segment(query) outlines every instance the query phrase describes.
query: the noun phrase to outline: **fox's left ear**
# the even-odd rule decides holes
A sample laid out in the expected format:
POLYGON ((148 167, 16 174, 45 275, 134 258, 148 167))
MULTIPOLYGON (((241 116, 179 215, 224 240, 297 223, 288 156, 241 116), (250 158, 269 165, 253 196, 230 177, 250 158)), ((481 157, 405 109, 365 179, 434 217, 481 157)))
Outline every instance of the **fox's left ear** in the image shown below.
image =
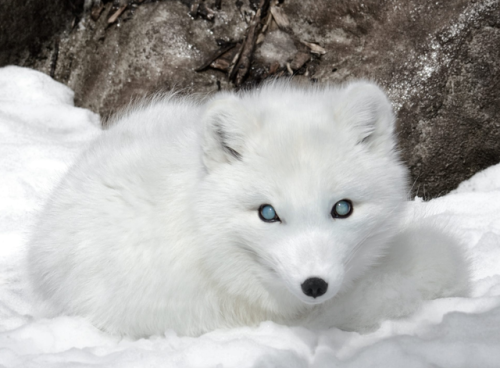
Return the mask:
POLYGON ((337 116, 352 128, 357 140, 358 144, 365 144, 375 151, 392 151, 395 146, 395 139, 394 135, 395 123, 395 119, 392 107, 386 95, 380 87, 373 83, 362 81, 348 84, 342 94, 341 102, 337 111, 337 116))
POLYGON ((250 134, 252 127, 256 125, 256 120, 253 114, 246 109, 237 96, 230 94, 221 94, 209 101, 203 115, 203 141, 202 145, 203 153, 203 161, 209 172, 219 165, 230 164, 240 160, 245 153, 246 144, 250 134))

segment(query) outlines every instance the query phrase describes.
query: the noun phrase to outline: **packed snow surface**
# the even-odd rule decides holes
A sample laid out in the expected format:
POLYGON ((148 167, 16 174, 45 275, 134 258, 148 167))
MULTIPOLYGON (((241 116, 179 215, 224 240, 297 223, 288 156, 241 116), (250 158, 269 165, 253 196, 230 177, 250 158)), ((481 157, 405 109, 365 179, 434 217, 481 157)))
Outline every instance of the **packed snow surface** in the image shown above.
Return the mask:
POLYGON ((63 316, 48 320, 32 317, 36 308, 30 302, 25 263, 27 240, 37 215, 60 178, 87 144, 100 133, 99 117, 87 110, 74 107, 72 91, 42 73, 17 67, 0 68, 0 367, 288 367, 483 367, 500 367, 500 164, 475 175, 446 196, 426 202, 417 198, 409 207, 408 218, 415 222, 426 217, 459 235, 467 247, 472 267, 472 293, 470 298, 451 298, 429 301, 415 314, 403 319, 386 321, 375 331, 364 335, 335 329, 317 332, 265 322, 259 326, 215 331, 197 338, 177 336, 174 330, 148 339, 134 340, 109 335, 97 329, 82 318, 63 316))

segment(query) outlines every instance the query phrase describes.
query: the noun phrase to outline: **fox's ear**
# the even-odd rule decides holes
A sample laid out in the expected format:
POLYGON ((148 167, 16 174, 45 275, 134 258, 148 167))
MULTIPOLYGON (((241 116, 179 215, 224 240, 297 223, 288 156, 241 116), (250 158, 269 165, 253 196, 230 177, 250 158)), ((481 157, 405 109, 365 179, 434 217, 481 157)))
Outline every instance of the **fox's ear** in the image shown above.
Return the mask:
POLYGON ((395 126, 395 119, 390 102, 382 89, 375 84, 364 81, 350 83, 345 89, 342 95, 342 101, 337 112, 339 117, 352 127, 358 143, 367 145, 374 150, 392 151, 395 146, 394 130, 395 126))
POLYGON ((203 161, 209 172, 218 165, 223 164, 229 164, 242 159, 242 155, 244 155, 245 143, 251 126, 255 124, 255 117, 244 107, 239 98, 233 95, 223 94, 209 102, 203 116, 204 135, 202 147, 203 149, 203 161))

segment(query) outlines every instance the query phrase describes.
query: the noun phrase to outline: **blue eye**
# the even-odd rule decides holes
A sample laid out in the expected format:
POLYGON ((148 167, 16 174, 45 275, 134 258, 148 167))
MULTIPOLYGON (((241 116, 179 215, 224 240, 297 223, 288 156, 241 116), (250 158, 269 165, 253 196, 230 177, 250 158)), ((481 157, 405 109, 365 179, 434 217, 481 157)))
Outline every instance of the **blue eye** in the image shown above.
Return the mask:
POLYGON ((273 222, 280 221, 279 217, 277 215, 275 210, 272 206, 267 204, 264 204, 260 206, 259 211, 259 216, 262 221, 267 222, 273 222))
POLYGON ((343 200, 338 201, 333 207, 331 214, 333 218, 345 218, 351 215, 353 207, 351 201, 347 199, 343 199, 343 200))

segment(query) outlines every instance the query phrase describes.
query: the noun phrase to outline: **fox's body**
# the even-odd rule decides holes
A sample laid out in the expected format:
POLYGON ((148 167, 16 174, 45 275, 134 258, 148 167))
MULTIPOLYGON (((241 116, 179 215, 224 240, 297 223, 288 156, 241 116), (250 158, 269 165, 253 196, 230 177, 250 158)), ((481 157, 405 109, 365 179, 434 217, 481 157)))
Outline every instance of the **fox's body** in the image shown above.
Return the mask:
POLYGON ((53 313, 80 314, 107 331, 135 336, 161 334, 169 328, 185 335, 196 335, 218 328, 253 325, 265 320, 323 328, 331 326, 359 330, 376 325, 379 319, 407 314, 421 299, 460 294, 466 289, 467 272, 460 253, 451 240, 437 231, 398 230, 398 221, 403 213, 407 194, 406 172, 394 149, 394 118, 385 95, 375 85, 360 82, 341 87, 300 87, 278 82, 241 95, 221 94, 204 103, 184 99, 162 98, 131 110, 106 131, 77 162, 53 194, 35 232, 30 251, 30 267, 35 288, 53 313), (313 296, 308 295, 303 285, 311 277, 328 285, 313 296), (348 217, 334 217, 332 208, 344 199, 353 206, 348 217), (279 220, 268 221, 261 217, 263 204, 273 207, 279 220), (384 288, 397 289, 405 283, 400 296, 385 298, 384 288))

